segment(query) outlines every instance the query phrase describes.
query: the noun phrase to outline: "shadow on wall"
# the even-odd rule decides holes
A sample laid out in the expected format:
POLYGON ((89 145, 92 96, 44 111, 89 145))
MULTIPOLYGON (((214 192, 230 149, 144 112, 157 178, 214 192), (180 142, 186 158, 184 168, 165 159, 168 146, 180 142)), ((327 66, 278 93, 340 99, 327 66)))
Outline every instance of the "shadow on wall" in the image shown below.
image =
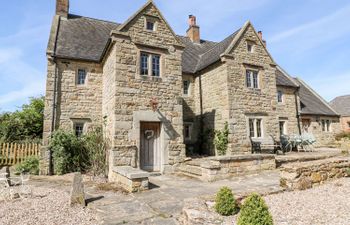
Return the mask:
POLYGON ((171 139, 169 140, 174 140, 179 137, 180 137, 179 132, 178 134, 172 125, 172 122, 165 117, 158 109, 157 111, 160 117, 158 117, 164 127, 164 130, 169 138, 171 139))
POLYGON ((186 147, 186 156, 192 157, 197 156, 214 156, 215 154, 214 140, 215 120, 215 116, 216 110, 212 110, 211 112, 207 112, 202 115, 197 115, 193 112, 192 108, 186 100, 183 100, 183 104, 184 122, 189 122, 193 124, 192 135, 192 141, 185 141, 186 147))

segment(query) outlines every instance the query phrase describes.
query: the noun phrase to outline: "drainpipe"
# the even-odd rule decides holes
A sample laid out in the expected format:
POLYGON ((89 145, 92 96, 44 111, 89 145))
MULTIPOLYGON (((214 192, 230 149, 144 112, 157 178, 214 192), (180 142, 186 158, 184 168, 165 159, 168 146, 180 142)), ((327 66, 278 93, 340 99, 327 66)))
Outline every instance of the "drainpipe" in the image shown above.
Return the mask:
POLYGON ((203 147, 204 133, 203 116, 203 105, 202 92, 202 88, 201 73, 199 76, 199 91, 200 107, 200 137, 199 139, 200 143, 199 148, 200 146, 199 153, 200 154, 204 153, 203 152, 203 147))
MULTIPOLYGON (((53 99, 52 112, 51 131, 51 136, 55 130, 56 122, 55 124, 56 119, 57 105, 57 89, 58 81, 57 83, 58 75, 58 71, 57 62, 55 56, 53 56, 54 70, 54 82, 53 99)), ((49 175, 53 175, 53 161, 52 152, 51 148, 49 148, 49 175)))
POLYGON ((300 123, 300 114, 299 109, 298 98, 299 86, 294 92, 295 99, 296 113, 297 120, 298 126, 299 135, 303 134, 302 133, 300 123))

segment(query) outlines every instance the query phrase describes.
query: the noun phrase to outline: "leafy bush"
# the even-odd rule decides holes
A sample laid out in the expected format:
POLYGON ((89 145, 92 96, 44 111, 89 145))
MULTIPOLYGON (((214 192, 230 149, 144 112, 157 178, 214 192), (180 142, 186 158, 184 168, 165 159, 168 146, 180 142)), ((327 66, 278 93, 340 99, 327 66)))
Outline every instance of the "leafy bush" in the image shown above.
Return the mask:
POLYGON ((28 140, 37 139, 42 137, 43 129, 44 98, 40 97, 38 98, 31 98, 29 104, 22 105, 21 109, 11 113, 4 113, 0 114, 0 141, 9 142, 15 142, 24 140, 28 140))
POLYGON ((38 175, 39 173, 39 161, 38 157, 34 156, 29 156, 31 157, 26 158, 22 163, 17 165, 16 168, 15 167, 17 173, 29 173, 33 175, 38 175))
POLYGON ((238 220, 238 225, 273 225, 273 220, 271 215, 265 202, 261 196, 255 193, 254 193, 247 197, 243 204, 241 208, 241 211, 238 220))
POLYGON ((228 187, 224 187, 220 189, 216 196, 215 208, 216 212, 220 214, 220 215, 229 216, 237 213, 239 209, 238 206, 237 201, 236 201, 232 192, 228 187))
POLYGON ((214 144, 217 150, 219 155, 225 155, 227 150, 228 140, 229 129, 228 128, 228 124, 226 121, 224 127, 223 131, 217 130, 215 132, 214 144))
POLYGON ((350 132, 343 132, 338 134, 335 136, 335 138, 338 142, 339 141, 343 139, 349 139, 350 141, 350 132))
POLYGON ((106 165, 107 160, 106 159, 107 143, 104 138, 101 128, 97 128, 90 131, 86 134, 81 137, 77 137, 74 133, 61 130, 55 131, 51 138, 49 147, 51 148, 52 152, 54 168, 55 173, 59 175, 72 172, 87 172, 89 171, 93 173, 93 175, 101 175, 106 174, 106 165))
POLYGON ((56 174, 61 175, 66 173, 75 172, 84 172, 88 167, 87 161, 89 162, 88 158, 88 154, 84 147, 84 143, 82 138, 77 137, 74 133, 61 130, 58 130, 52 135, 49 146, 52 152, 54 170, 56 174))
POLYGON ((83 136, 83 140, 85 148, 87 152, 89 169, 93 174, 94 175, 101 175, 106 174, 107 165, 106 162, 107 143, 103 137, 103 133, 101 128, 96 128, 85 135, 83 136))

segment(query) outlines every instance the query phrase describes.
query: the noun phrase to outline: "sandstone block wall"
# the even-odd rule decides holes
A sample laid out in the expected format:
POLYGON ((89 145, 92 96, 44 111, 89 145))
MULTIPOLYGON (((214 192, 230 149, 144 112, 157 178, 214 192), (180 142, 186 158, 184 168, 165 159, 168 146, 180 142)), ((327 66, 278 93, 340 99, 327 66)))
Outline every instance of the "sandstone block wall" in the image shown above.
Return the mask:
MULTIPOLYGON (((299 133, 298 123, 297 112, 297 106, 300 113, 299 105, 300 104, 296 105, 295 94, 296 89, 294 88, 287 87, 281 86, 277 86, 277 90, 281 90, 283 93, 283 101, 284 102, 280 103, 277 102, 277 107, 276 105, 279 120, 284 121, 286 121, 286 125, 287 135, 291 135, 294 134, 298 135, 299 133)), ((297 100, 297 103, 299 103, 299 100, 297 100)))
POLYGON ((317 147, 321 147, 333 145, 335 141, 335 135, 341 132, 341 126, 340 121, 338 117, 334 117, 316 116, 308 116, 304 115, 303 114, 302 119, 310 119, 311 123, 309 129, 308 127, 308 132, 312 133, 314 136, 316 140, 315 146, 317 147), (330 120, 331 122, 331 130, 329 131, 323 131, 322 128, 322 120, 330 120))
POLYGON ((235 57, 227 59, 228 81, 229 110, 229 115, 232 132, 231 141, 231 153, 246 152, 250 152, 250 143, 248 131, 248 117, 254 117, 259 116, 263 118, 263 136, 266 137, 270 135, 274 136, 275 138, 279 137, 278 121, 277 102, 276 95, 277 91, 276 82, 276 67, 256 35, 252 27, 249 26, 244 35, 238 42, 236 47, 231 54, 235 57), (259 89, 246 88, 246 69, 254 69, 259 71, 259 89), (255 43, 253 52, 248 54, 247 50, 247 41, 255 43))
POLYGON ((342 130, 346 132, 350 132, 350 116, 345 116, 341 117, 340 121, 341 123, 342 130))

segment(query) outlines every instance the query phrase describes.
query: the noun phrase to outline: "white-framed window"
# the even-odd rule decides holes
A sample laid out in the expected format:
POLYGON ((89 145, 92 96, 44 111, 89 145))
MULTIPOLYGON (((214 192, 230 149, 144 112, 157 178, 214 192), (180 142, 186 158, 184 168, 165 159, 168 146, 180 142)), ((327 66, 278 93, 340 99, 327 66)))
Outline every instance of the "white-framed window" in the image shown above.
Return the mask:
POLYGON ((74 132, 77 137, 81 137, 83 135, 84 131, 84 122, 74 122, 74 132))
POLYGON ((258 71, 250 70, 246 70, 246 85, 248 88, 259 89, 259 82, 258 71))
POLYGON ((192 123, 184 123, 184 136, 185 140, 191 140, 193 125, 192 123))
POLYGON ((279 103, 283 103, 284 99, 284 95, 282 90, 278 90, 277 93, 277 102, 279 103))
POLYGON ((160 65, 161 61, 161 57, 159 54, 155 54, 151 53, 141 52, 140 57, 140 75, 151 76, 156 77, 160 77, 160 73, 161 67, 160 65))
POLYGON ((281 121, 283 120, 279 121, 279 129, 280 135, 286 135, 287 133, 287 121, 281 121))
POLYGON ((330 132, 331 130, 331 122, 332 121, 328 120, 323 119, 322 121, 321 119, 322 127, 322 131, 325 132, 330 132))
POLYGON ((253 138, 259 138, 263 136, 263 129, 262 118, 250 118, 248 119, 249 127, 249 136, 253 138))
POLYGON ((183 95, 185 96, 189 96, 190 94, 190 81, 188 80, 184 80, 183 83, 183 95))
POLYGON ((77 85, 84 85, 86 82, 86 74, 87 74, 85 69, 78 69, 77 74, 77 85))

